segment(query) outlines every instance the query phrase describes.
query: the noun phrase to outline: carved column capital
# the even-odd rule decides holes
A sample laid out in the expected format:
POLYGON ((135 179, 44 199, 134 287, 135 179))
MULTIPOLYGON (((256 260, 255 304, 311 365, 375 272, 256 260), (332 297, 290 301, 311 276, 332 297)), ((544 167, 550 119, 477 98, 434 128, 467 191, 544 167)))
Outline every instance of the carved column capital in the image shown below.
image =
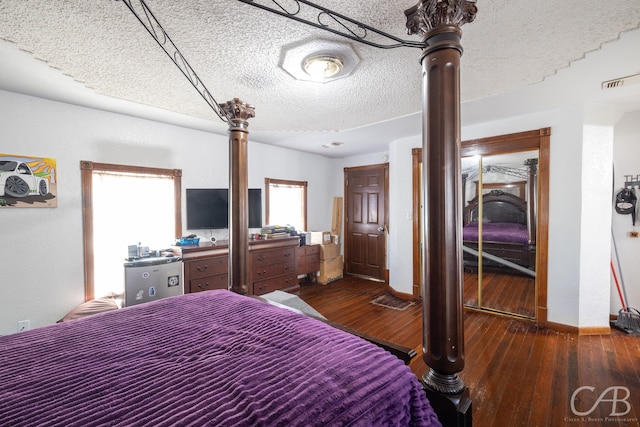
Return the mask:
POLYGON ((255 117, 255 108, 247 103, 242 101, 238 98, 234 98, 233 100, 219 104, 219 106, 226 116, 230 120, 233 125, 239 125, 245 128, 248 124, 248 119, 255 117))
POLYGON ((409 35, 417 34, 424 38, 429 32, 438 27, 447 26, 459 27, 464 24, 472 22, 475 18, 477 12, 477 8, 474 1, 462 0, 420 0, 417 5, 405 11, 407 31, 409 35))
POLYGON ((529 171, 533 171, 535 173, 538 163, 538 159, 536 158, 529 158, 531 159, 526 159, 523 164, 528 167, 529 171))

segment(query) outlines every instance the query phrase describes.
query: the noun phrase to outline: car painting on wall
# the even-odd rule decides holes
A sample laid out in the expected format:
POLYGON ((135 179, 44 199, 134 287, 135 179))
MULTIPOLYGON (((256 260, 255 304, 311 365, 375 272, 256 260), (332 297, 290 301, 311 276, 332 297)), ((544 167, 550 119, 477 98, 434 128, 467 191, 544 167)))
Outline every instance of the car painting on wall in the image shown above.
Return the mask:
POLYGON ((6 154, 0 154, 0 208, 15 207, 57 207, 56 160, 51 158, 6 154))

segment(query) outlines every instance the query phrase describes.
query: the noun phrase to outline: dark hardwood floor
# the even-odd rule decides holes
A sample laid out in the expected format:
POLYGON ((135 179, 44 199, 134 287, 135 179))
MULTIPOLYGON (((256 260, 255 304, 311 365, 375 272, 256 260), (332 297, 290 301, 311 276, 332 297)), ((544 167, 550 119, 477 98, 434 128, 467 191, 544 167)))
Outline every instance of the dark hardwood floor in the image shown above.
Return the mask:
POLYGON ((482 273, 482 287, 479 286, 478 272, 464 271, 464 290, 463 294, 464 304, 473 307, 482 307, 508 313, 512 313, 522 317, 535 318, 535 279, 529 276, 511 273, 507 270, 501 272, 488 270, 482 273), (480 290, 481 288, 481 304, 478 304, 480 290))
MULTIPOLYGON (((581 336, 538 327, 532 322, 473 311, 465 311, 465 368, 460 375, 469 388, 473 404, 473 425, 479 426, 640 426, 640 336, 626 334, 613 328, 611 335, 581 336), (585 415, 575 415, 571 404, 575 392, 574 410, 585 415)), ((416 350, 419 354, 411 361, 410 368, 419 378, 428 369, 422 358, 422 331, 421 304, 415 304, 402 311, 370 304, 374 297, 386 291, 386 284, 349 276, 327 285, 313 284, 303 285, 298 296, 330 320, 357 330, 416 350)))

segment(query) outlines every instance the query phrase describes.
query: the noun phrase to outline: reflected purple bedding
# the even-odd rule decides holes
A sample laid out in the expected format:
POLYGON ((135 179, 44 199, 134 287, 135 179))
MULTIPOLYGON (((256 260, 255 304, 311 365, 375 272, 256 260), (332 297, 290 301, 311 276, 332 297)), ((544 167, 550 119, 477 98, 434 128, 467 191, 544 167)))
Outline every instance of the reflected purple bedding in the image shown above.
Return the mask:
MULTIPOLYGON (((527 226, 523 224, 513 223, 499 223, 483 222, 482 229, 483 241, 488 242, 511 243, 516 243, 524 245, 528 248, 529 240, 527 226)), ((477 241, 479 233, 478 222, 471 222, 463 227, 463 241, 477 241)))

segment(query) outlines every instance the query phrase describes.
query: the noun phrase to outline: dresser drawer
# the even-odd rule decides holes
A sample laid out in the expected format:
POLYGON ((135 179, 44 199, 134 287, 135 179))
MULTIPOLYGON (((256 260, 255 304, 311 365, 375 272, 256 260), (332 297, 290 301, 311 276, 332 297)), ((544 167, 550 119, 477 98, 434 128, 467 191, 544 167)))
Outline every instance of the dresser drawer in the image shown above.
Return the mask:
POLYGON ((308 270, 308 268, 307 257, 305 256, 301 257, 297 257, 297 264, 296 266, 297 270, 297 274, 305 274, 308 270))
POLYGON ((263 280, 270 277, 278 276, 294 272, 294 264, 290 262, 288 263, 283 263, 269 265, 254 267, 251 277, 253 282, 263 280))
POLYGON ((262 281, 254 282, 253 285, 253 295, 262 295, 276 290, 285 289, 292 287, 297 285, 297 277, 295 273, 278 277, 262 281))
POLYGON ((297 264, 297 274, 299 275, 311 273, 320 270, 320 245, 315 244, 313 245, 309 245, 303 246, 296 248, 297 264))
POLYGON ((191 293, 203 291, 207 290, 222 289, 228 289, 229 284, 228 281, 228 274, 223 274, 194 279, 190 279, 190 291, 191 293))
POLYGON ((313 272, 321 270, 320 269, 320 260, 318 256, 314 257, 308 257, 307 256, 305 265, 307 270, 303 273, 309 272, 313 272))
POLYGON ((315 255, 320 253, 320 245, 306 245, 308 246, 304 246, 306 255, 308 256, 315 255))
POLYGON ((188 274, 191 279, 209 276, 219 274, 228 274, 228 256, 217 256, 219 257, 214 257, 191 261, 187 263, 188 265, 188 274))
POLYGON ((298 246, 300 247, 296 247, 295 251, 296 257, 299 261, 302 257, 303 259, 306 255, 306 251, 305 246, 298 246))
POLYGON ((295 256, 295 247, 290 247, 288 248, 278 249, 267 251, 262 251, 256 252, 251 254, 252 260, 252 264, 254 267, 267 265, 285 262, 294 262, 295 256))

